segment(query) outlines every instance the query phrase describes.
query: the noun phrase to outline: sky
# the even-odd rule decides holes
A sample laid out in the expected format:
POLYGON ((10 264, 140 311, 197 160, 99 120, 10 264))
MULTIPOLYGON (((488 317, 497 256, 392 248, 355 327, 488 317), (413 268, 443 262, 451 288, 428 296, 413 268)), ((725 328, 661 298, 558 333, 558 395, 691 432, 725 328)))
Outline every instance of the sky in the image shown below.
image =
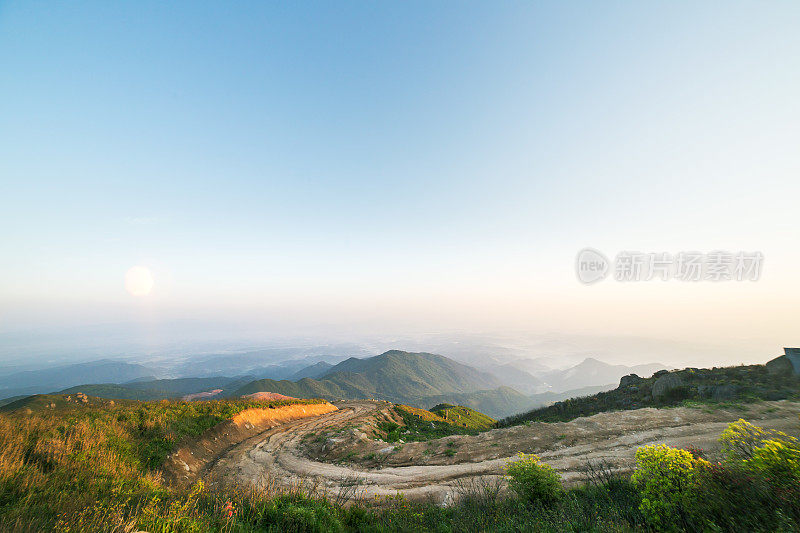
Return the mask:
POLYGON ((251 322, 272 331, 361 333, 427 331, 557 331, 705 341, 758 340, 768 350, 800 343, 798 321, 800 242, 800 4, 793 2, 127 2, 3 2, 0 10, 0 331, 177 320, 251 322), (759 280, 743 282, 603 282, 588 286, 577 281, 574 257, 587 246, 613 257, 619 252, 758 251, 765 257, 759 280), (147 278, 132 290, 125 277, 132 267, 143 267, 147 278))

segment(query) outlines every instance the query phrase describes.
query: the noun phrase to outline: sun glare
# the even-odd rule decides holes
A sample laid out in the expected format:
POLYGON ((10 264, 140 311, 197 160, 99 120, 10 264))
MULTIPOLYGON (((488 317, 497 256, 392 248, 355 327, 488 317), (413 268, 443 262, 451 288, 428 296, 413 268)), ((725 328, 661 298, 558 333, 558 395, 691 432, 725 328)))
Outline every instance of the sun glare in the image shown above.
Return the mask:
POLYGON ((151 291, 154 285, 154 282, 152 274, 148 268, 141 266, 134 266, 127 271, 125 275, 125 288, 131 295, 139 297, 142 296, 147 296, 151 291))

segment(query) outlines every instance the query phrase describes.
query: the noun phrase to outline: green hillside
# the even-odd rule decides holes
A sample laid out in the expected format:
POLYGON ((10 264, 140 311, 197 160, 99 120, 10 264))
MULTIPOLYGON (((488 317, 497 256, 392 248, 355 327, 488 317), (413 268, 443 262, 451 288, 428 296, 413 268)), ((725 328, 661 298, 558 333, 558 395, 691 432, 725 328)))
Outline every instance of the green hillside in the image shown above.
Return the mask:
POLYGON ((458 406, 444 403, 430 408, 430 412, 444 419, 449 423, 465 427, 469 429, 484 430, 492 428, 495 424, 495 420, 487 415, 465 406, 458 406))
POLYGON ((440 403, 447 403, 464 405, 493 417, 502 417, 532 408, 531 399, 508 387, 504 387, 492 376, 442 356, 426 353, 411 353, 394 350, 372 358, 362 359, 351 358, 335 366, 320 380, 305 378, 296 382, 265 379, 254 381, 231 393, 233 397, 263 391, 274 392, 300 398, 324 398, 330 400, 376 398, 421 408, 440 403))
POLYGON ((146 390, 154 390, 166 394, 171 394, 174 396, 182 396, 188 394, 220 388, 222 389, 239 387, 248 381, 236 378, 224 377, 215 377, 201 378, 193 377, 191 378, 163 379, 144 381, 139 381, 123 384, 126 388, 146 390))
POLYGON ((216 389, 235 390, 248 381, 239 379, 226 377, 213 377, 211 378, 186 378, 139 381, 122 384, 107 383, 78 385, 58 392, 58 394, 73 394, 79 392, 92 396, 111 399, 127 399, 143 401, 180 398, 188 394, 216 389))
POLYGON ((495 422, 492 418, 466 407, 443 404, 435 408, 439 411, 430 411, 406 405, 396 405, 393 409, 396 415, 402 419, 402 423, 384 421, 378 424, 378 428, 381 432, 381 436, 386 442, 411 441, 424 441, 436 439, 451 435, 473 435, 492 428, 495 422))
POLYGON ((379 384, 379 393, 401 397, 420 397, 446 393, 470 392, 477 390, 496 388, 502 385, 495 377, 443 356, 429 353, 415 353, 393 350, 375 357, 364 359, 351 358, 332 367, 324 378, 328 380, 335 379, 336 373, 361 374, 370 382, 379 384))
POLYGON ((454 393, 431 396, 419 399, 423 405, 428 406, 446 403, 466 406, 494 418, 502 418, 516 413, 520 413, 530 409, 536 405, 531 397, 524 395, 509 387, 503 386, 490 390, 484 390, 467 393, 454 393))
POLYGON ((63 413, 64 411, 100 409, 129 405, 136 403, 126 400, 111 400, 78 394, 38 394, 23 397, 0 407, 0 412, 8 413, 18 411, 25 411, 53 413, 63 413))
POLYGON ((0 399, 0 407, 1 407, 27 397, 29 395, 16 395, 18 396, 14 396, 7 398, 0 399))
POLYGON ((0 397, 9 397, 13 396, 46 393, 85 383, 118 383, 140 378, 152 378, 153 371, 141 365, 112 360, 100 360, 89 362, 14 373, 0 377, 0 397))
POLYGON ((717 367, 709 369, 689 368, 673 371, 660 371, 646 379, 634 375, 624 377, 618 387, 612 390, 582 397, 571 398, 500 421, 499 426, 515 425, 528 421, 540 421, 544 422, 565 421, 606 411, 637 409, 645 407, 667 407, 679 405, 686 402, 702 402, 711 404, 719 402, 792 399, 800 398, 800 377, 789 371, 771 372, 766 365, 744 365, 733 367, 717 367))
POLYGON ((110 399, 124 399, 146 401, 173 398, 175 395, 162 391, 147 389, 142 389, 130 388, 123 385, 109 383, 107 384, 95 384, 81 385, 58 391, 57 394, 69 394, 82 393, 96 397, 110 399))

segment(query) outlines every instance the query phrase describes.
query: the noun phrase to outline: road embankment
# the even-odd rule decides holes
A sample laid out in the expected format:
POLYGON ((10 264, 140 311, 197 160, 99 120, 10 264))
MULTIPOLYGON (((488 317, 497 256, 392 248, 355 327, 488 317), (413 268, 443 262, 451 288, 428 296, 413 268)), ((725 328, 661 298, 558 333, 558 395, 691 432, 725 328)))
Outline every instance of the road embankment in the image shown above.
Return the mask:
POLYGON ((241 442, 265 431, 296 420, 323 415, 338 410, 335 406, 327 402, 313 404, 297 404, 275 407, 247 409, 238 413, 233 417, 208 430, 196 440, 184 443, 173 453, 168 456, 163 466, 163 475, 167 482, 192 482, 220 456, 241 442))

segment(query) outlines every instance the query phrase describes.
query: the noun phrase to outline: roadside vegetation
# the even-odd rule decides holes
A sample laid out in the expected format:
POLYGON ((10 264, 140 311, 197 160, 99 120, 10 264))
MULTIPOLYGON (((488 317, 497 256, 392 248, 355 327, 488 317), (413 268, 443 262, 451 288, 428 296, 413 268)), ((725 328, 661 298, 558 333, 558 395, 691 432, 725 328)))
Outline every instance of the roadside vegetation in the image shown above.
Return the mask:
POLYGON ((505 418, 497 423, 497 427, 505 427, 530 422, 561 422, 608 411, 637 409, 647 407, 671 407, 683 405, 694 406, 701 404, 711 408, 718 405, 728 406, 733 402, 741 403, 765 400, 800 399, 800 376, 789 374, 774 374, 769 372, 765 365, 744 365, 732 367, 720 367, 708 369, 690 368, 670 372, 661 371, 648 378, 632 376, 622 382, 616 389, 588 396, 568 399, 518 415, 505 418), (655 384, 662 376, 671 376, 674 385, 663 394, 653 394, 655 384))
POLYGON ((35 396, 18 403, 8 405, 0 416, 0 530, 16 529, 38 531, 61 529, 86 515, 94 521, 105 514, 133 512, 133 505, 144 517, 158 502, 169 501, 174 503, 172 492, 161 483, 159 470, 166 458, 184 439, 197 437, 206 430, 246 409, 272 407, 300 403, 318 403, 319 399, 271 402, 241 401, 178 402, 165 400, 154 402, 111 401, 76 394, 61 396, 47 395, 35 396))
POLYGON ((199 484, 171 488, 162 481, 158 467, 181 439, 196 436, 219 421, 248 408, 297 402, 255 402, 233 401, 119 403, 94 407, 88 399, 83 408, 62 409, 46 407, 0 414, 0 531, 204 532, 311 531, 791 531, 800 530, 800 445, 794 437, 754 426, 743 420, 731 424, 721 437, 722 451, 715 456, 698 449, 681 450, 664 446, 646 446, 637 450, 637 467, 633 475, 619 473, 601 464, 587 465, 588 483, 565 489, 555 471, 534 455, 523 455, 507 467, 508 492, 500 482, 479 479, 459 487, 460 497, 452 507, 407 502, 401 495, 369 501, 357 500, 358 486, 336 498, 322 498, 311 483, 286 492, 267 484, 259 490, 227 489, 199 484))
POLYGON ((397 405, 393 408, 396 415, 402 419, 402 424, 390 421, 382 421, 378 423, 378 435, 387 442, 397 442, 424 441, 436 439, 452 435, 473 435, 492 428, 495 423, 493 419, 468 407, 439 404, 430 411, 405 405, 397 405))
POLYGON ((490 429, 494 427, 496 421, 487 415, 465 406, 458 406, 446 403, 442 403, 431 408, 430 411, 454 425, 481 431, 490 429))

